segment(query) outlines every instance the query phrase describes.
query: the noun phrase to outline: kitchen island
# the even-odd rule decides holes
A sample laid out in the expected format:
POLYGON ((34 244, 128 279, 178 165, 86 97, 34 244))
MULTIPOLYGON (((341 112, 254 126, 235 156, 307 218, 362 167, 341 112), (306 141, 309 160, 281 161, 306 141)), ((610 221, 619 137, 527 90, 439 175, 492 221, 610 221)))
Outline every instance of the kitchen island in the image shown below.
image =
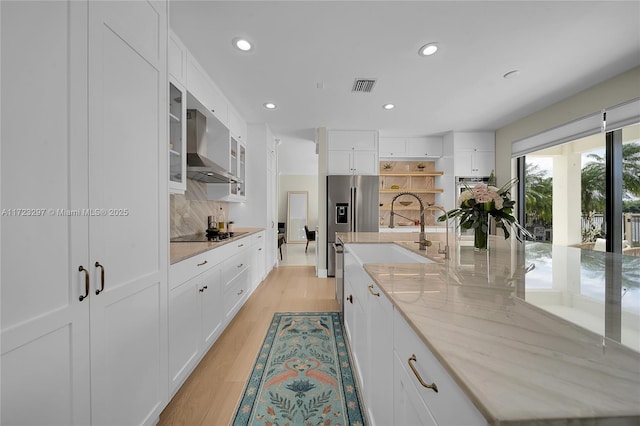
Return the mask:
POLYGON ((638 347, 640 320, 638 305, 638 258, 537 243, 520 244, 492 237, 489 252, 479 252, 452 244, 451 259, 446 260, 439 254, 437 241, 425 251, 418 251, 417 234, 343 233, 338 235, 348 251, 350 244, 393 242, 431 259, 435 263, 365 264, 364 269, 419 338, 471 401, 489 424, 544 424, 561 425, 640 424, 640 355, 638 347))

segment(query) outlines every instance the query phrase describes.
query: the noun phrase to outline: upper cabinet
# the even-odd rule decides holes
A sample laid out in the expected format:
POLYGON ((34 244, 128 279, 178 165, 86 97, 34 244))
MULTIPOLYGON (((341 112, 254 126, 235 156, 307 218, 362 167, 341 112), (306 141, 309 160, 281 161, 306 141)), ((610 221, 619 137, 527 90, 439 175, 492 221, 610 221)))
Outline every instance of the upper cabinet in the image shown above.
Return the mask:
POLYGON ((212 114, 222 123, 229 128, 229 106, 227 100, 194 57, 187 51, 187 89, 200 104, 200 109, 212 114))
POLYGON ((168 66, 172 84, 170 88, 171 93, 182 90, 183 108, 181 115, 175 113, 176 103, 170 103, 171 138, 170 143, 170 189, 175 192, 184 192, 186 188, 186 160, 186 129, 186 118, 196 110, 202 115, 207 127, 202 136, 206 138, 207 153, 199 152, 239 179, 236 183, 207 183, 207 197, 212 200, 231 201, 246 201, 245 191, 247 142, 247 123, 238 112, 229 102, 215 83, 196 59, 174 33, 170 31, 168 51, 168 66), (179 150, 177 144, 180 126, 182 133, 182 151, 179 150))
POLYGON ((170 76, 177 82, 183 86, 186 86, 186 77, 187 49, 173 31, 169 31, 168 48, 168 68, 170 76))
POLYGON ((186 92, 184 88, 174 77, 170 77, 169 88, 169 188, 170 192, 184 193, 186 189, 186 92))
POLYGON ((454 152, 454 176, 469 176, 473 177, 478 176, 484 177, 489 176, 495 168, 495 136, 493 132, 479 132, 467 133, 455 132, 453 136, 454 152))
POLYGON ((327 169, 329 175, 341 175, 345 174, 362 175, 374 175, 378 174, 378 131, 340 130, 330 130, 328 133, 328 153, 327 157, 328 161, 327 169))
POLYGON ((443 156, 443 141, 441 137, 437 136, 431 136, 429 137, 413 137, 409 138, 389 137, 381 137, 379 143, 379 156, 382 158, 404 158, 423 157, 434 158, 443 156))

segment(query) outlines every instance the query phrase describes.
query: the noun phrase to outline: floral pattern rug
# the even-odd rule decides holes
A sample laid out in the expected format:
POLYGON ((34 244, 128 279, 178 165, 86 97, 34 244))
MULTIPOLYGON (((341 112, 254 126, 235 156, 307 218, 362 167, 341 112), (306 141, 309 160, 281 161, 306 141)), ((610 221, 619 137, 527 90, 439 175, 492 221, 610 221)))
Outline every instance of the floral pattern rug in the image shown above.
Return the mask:
POLYGON ((339 316, 338 312, 304 312, 300 313, 276 313, 274 316, 233 420, 233 426, 256 425, 277 426, 341 426, 350 425, 359 426, 365 423, 339 316))

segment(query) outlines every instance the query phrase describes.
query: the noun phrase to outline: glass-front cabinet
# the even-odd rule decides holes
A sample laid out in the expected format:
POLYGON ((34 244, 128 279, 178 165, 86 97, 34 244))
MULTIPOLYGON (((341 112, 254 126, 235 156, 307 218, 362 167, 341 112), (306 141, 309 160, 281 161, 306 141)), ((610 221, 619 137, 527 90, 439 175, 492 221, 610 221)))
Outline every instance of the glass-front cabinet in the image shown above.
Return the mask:
POLYGON ((169 86, 169 189, 171 192, 184 193, 186 190, 186 156, 185 152, 186 146, 186 124, 185 119, 186 115, 185 90, 181 85, 174 81, 170 81, 169 86))

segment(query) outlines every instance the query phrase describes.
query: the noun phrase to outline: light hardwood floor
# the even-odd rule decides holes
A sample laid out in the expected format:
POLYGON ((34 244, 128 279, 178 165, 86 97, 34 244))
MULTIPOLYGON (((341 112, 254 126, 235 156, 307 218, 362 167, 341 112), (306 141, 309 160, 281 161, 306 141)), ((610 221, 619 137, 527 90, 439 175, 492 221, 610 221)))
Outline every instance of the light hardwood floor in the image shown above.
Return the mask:
POLYGON ((230 422, 272 318, 275 312, 330 311, 338 311, 338 305, 334 297, 334 278, 322 279, 314 277, 314 266, 282 266, 273 270, 254 292, 236 316, 161 414, 159 426, 178 425, 228 425, 230 422))

